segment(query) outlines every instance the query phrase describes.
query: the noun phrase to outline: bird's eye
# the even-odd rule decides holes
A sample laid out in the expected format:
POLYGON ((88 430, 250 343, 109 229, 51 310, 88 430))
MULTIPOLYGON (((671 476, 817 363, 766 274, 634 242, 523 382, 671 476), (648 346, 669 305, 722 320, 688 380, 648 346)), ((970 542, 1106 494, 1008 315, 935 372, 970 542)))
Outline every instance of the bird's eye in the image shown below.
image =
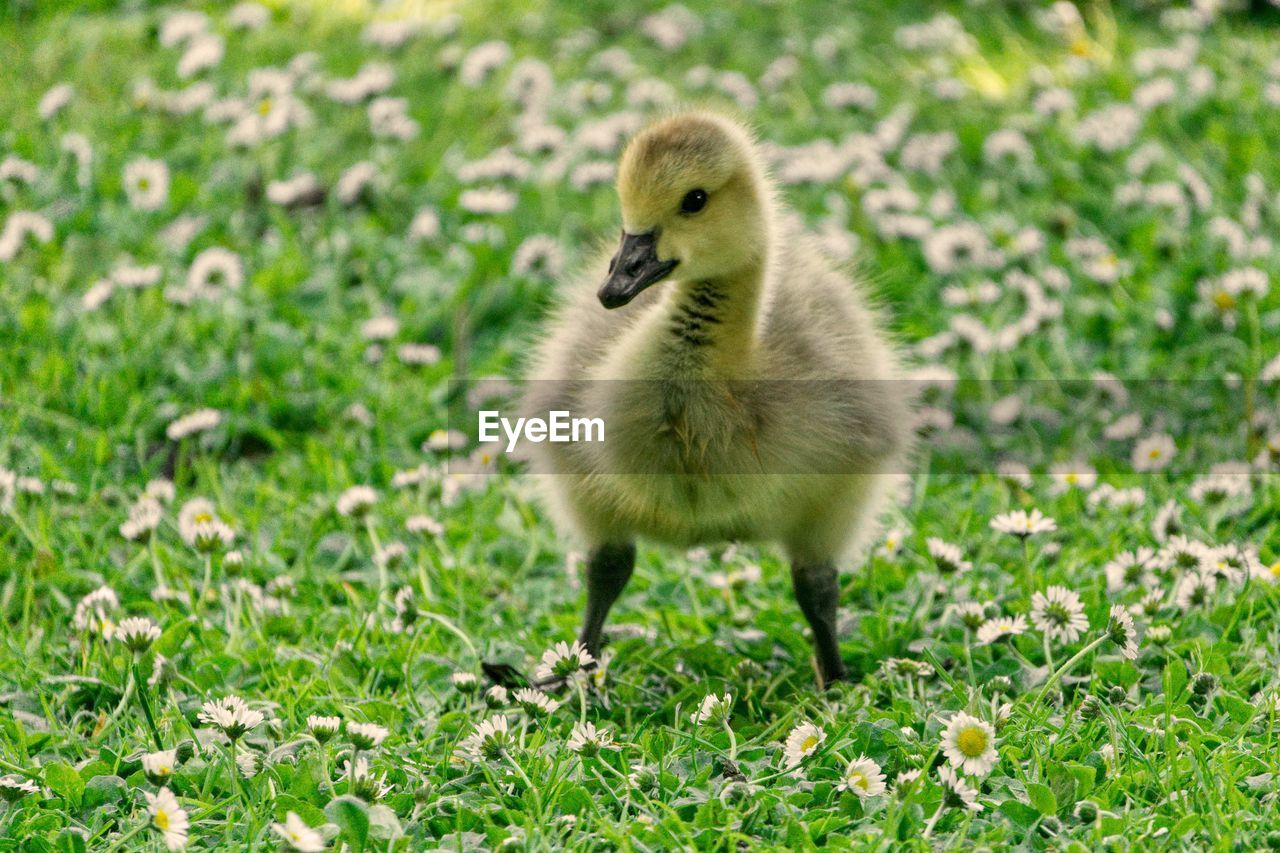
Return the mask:
POLYGON ((687 214, 695 214, 702 210, 708 202, 708 194, 703 189, 694 189, 687 193, 683 198, 681 204, 681 212, 687 214))

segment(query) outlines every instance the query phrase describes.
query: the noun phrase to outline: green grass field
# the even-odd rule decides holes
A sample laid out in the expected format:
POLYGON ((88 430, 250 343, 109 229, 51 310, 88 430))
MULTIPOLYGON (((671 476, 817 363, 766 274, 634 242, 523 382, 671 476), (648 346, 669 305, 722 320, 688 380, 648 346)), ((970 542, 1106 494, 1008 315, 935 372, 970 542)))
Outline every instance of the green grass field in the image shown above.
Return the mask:
POLYGON ((1251 849, 1280 847, 1280 533, 1279 301, 1269 289, 1280 213, 1280 14, 1153 4, 915 3, 477 3, 268 0, 261 6, 25 2, 0 16, 0 850, 483 849, 1251 849), (865 280, 926 387, 923 439, 909 486, 867 561, 842 567, 842 627, 851 683, 818 693, 786 566, 769 546, 743 542, 687 553, 644 543, 635 577, 611 618, 606 665, 540 702, 490 691, 480 663, 499 660, 531 674, 545 651, 575 637, 581 613, 580 555, 552 526, 517 465, 481 460, 458 380, 519 375, 540 318, 563 281, 620 228, 611 165, 644 119, 680 101, 728 105, 756 125, 788 203, 865 280), (1019 509, 1052 517, 1054 528, 1019 537, 990 524, 1019 509), (213 714, 201 706, 232 695, 248 705, 213 714))

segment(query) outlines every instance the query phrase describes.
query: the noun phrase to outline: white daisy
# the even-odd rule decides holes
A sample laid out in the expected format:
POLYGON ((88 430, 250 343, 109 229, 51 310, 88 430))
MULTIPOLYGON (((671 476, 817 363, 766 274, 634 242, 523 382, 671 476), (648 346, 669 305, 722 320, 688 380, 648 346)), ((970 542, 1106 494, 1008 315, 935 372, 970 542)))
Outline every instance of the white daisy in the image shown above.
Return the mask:
POLYGON ((731 710, 733 701, 731 695, 727 692, 722 695, 709 694, 703 699, 698 708, 690 716, 692 722, 695 726, 706 723, 717 724, 727 720, 731 710))
POLYGON ((40 789, 38 785, 32 781, 14 774, 10 774, 0 778, 0 799, 9 803, 13 803, 30 795, 38 793, 40 789))
POLYGON ((1131 456, 1131 464, 1136 472, 1150 472, 1163 470, 1169 465, 1177 451, 1173 438, 1166 434, 1157 434, 1142 439, 1135 444, 1131 456))
POLYGON ((210 430, 218 426, 222 418, 221 412, 215 409, 203 408, 180 417, 171 422, 166 428, 166 435, 170 440, 177 441, 192 435, 210 430))
POLYGON ((509 752, 515 743, 510 735, 507 718, 500 716, 495 716, 480 722, 473 733, 459 744, 458 751, 464 757, 474 762, 497 761, 509 752))
POLYGON ((561 641, 542 655, 541 661, 535 671, 535 678, 540 681, 556 678, 566 678, 597 663, 595 659, 579 641, 575 641, 571 644, 561 641))
POLYGON ((987 620, 977 630, 976 638, 979 644, 986 645, 1025 633, 1028 628, 1026 616, 1019 615, 1014 617, 998 617, 987 620))
POLYGON ((942 734, 941 747, 952 766, 969 775, 984 776, 991 772, 998 758, 994 726, 962 711, 955 714, 948 722, 942 734))
POLYGON ((217 294, 218 290, 237 290, 243 285, 245 276, 243 263, 239 255, 228 249, 216 246, 201 251, 193 260, 186 277, 186 294, 193 298, 208 298, 217 294))
POLYGON ((184 849, 188 842, 189 819, 172 792, 167 788, 161 788, 155 796, 148 792, 143 792, 147 802, 151 825, 161 833, 166 848, 170 851, 178 851, 184 849))
POLYGON ((389 730, 381 725, 370 723, 348 723, 346 729, 347 738, 358 750, 367 750, 379 747, 389 734, 389 730))
POLYGON ((136 209, 144 211, 154 211, 162 208, 168 199, 170 178, 167 165, 162 161, 144 158, 131 161, 125 168, 123 177, 125 190, 130 204, 136 209))
POLYGON ((263 722, 265 717, 262 712, 250 709, 241 698, 233 695, 219 700, 212 700, 204 703, 198 715, 198 721, 218 728, 231 740, 237 740, 247 732, 263 722))
POLYGON ((348 488, 340 495, 335 504, 335 508, 340 515, 350 517, 358 517, 363 515, 378 501, 378 492, 371 487, 363 485, 359 485, 348 488))
POLYGON ((886 789, 885 781, 886 777, 877 763, 864 755, 860 756, 848 764, 836 786, 836 790, 852 792, 860 798, 878 796, 884 793, 886 789))
POLYGON ((957 808, 961 808, 974 812, 982 811, 983 807, 977 801, 978 791, 963 777, 957 774, 950 765, 942 765, 938 771, 940 780, 944 787, 945 794, 943 806, 957 808))
POLYGON ((309 731, 316 740, 322 743, 326 742, 336 735, 341 725, 341 719, 337 716, 309 715, 306 719, 306 724, 309 731))
POLYGON ((1075 489, 1088 490, 1093 488, 1097 481, 1097 474, 1095 469, 1086 463, 1077 461, 1055 465, 1051 469, 1050 475, 1054 483, 1053 493, 1058 494, 1075 489))
POLYGON ((1205 607, 1212 602, 1217 585, 1217 579, 1213 574, 1199 571, 1191 571, 1184 574, 1175 587, 1173 595, 1176 606, 1185 611, 1205 607))
POLYGON ((453 685, 460 692, 469 694, 476 691, 479 685, 478 678, 474 673, 463 671, 459 671, 451 674, 450 678, 453 685))
POLYGON ((1029 513, 1023 510, 1014 511, 998 515, 990 521, 990 527, 994 530, 1023 538, 1038 534, 1051 532, 1057 529, 1055 520, 1042 514, 1039 509, 1034 509, 1029 513))
POLYGON ((589 757, 597 754, 603 749, 610 749, 617 748, 607 730, 596 727, 592 722, 578 722, 573 728, 566 745, 570 750, 583 756, 589 757))
POLYGON ((151 644, 161 636, 161 630, 151 620, 144 617, 133 617, 122 620, 116 628, 115 637, 125 644, 128 649, 136 655, 141 654, 150 648, 151 644))
POLYGON ((1122 605, 1111 605, 1109 613, 1108 633, 1113 642, 1120 646, 1123 656, 1130 660, 1136 659, 1138 651, 1137 638, 1137 631, 1132 617, 1122 605))
POLYGON ((944 575, 952 575, 964 573, 971 568, 971 562, 963 558, 963 553, 958 546, 936 537, 931 537, 926 540, 926 545, 930 556, 939 572, 944 575))
POLYGON ((796 767, 806 758, 813 754, 826 739, 826 733, 821 727, 806 721, 796 726, 789 734, 784 744, 784 761, 787 767, 796 767))
POLYGON ((514 691, 512 698, 526 713, 533 717, 553 714, 559 707, 560 703, 543 692, 532 688, 522 688, 514 691))
POLYGON ((1033 595, 1030 616, 1030 622, 1050 640, 1059 639, 1067 643, 1075 642, 1084 631, 1088 630, 1089 625, 1084 613, 1084 607, 1078 594, 1061 586, 1050 586, 1043 593, 1038 591, 1033 595))
POLYGON ((1117 592, 1131 588, 1146 589, 1155 584, 1155 577, 1152 571, 1156 556, 1153 548, 1143 547, 1135 551, 1125 552, 1119 555, 1104 566, 1108 591, 1117 592))
POLYGON ((295 812, 289 811, 284 823, 272 823, 272 830, 292 849, 306 853, 316 853, 325 849, 327 845, 325 838, 319 831, 308 826, 295 812))

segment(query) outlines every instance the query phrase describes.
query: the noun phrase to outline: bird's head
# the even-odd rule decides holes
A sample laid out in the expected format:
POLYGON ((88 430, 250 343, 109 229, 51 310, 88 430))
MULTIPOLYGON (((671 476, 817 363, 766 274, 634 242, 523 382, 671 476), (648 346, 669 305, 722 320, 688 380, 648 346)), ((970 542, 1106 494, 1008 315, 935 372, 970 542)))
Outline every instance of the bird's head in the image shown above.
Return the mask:
POLYGON ((642 130, 628 145, 621 160, 617 187, 621 205, 623 230, 621 246, 611 262, 609 275, 598 293, 605 308, 623 307, 646 288, 674 273, 684 280, 706 280, 726 276, 761 260, 767 243, 769 185, 755 143, 745 127, 727 118, 706 112, 685 112, 664 119, 642 130))

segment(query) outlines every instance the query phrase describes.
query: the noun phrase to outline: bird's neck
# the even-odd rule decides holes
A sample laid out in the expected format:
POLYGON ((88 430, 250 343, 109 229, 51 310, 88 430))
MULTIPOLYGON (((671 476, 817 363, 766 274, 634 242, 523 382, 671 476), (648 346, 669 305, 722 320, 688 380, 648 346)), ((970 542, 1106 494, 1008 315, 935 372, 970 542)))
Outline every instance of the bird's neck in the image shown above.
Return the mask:
POLYGON ((712 377, 744 378, 753 374, 759 336, 758 325, 765 281, 764 263, 754 261, 729 275, 712 279, 683 281, 673 288, 666 307, 667 344, 680 363, 686 366, 687 372, 712 377))

